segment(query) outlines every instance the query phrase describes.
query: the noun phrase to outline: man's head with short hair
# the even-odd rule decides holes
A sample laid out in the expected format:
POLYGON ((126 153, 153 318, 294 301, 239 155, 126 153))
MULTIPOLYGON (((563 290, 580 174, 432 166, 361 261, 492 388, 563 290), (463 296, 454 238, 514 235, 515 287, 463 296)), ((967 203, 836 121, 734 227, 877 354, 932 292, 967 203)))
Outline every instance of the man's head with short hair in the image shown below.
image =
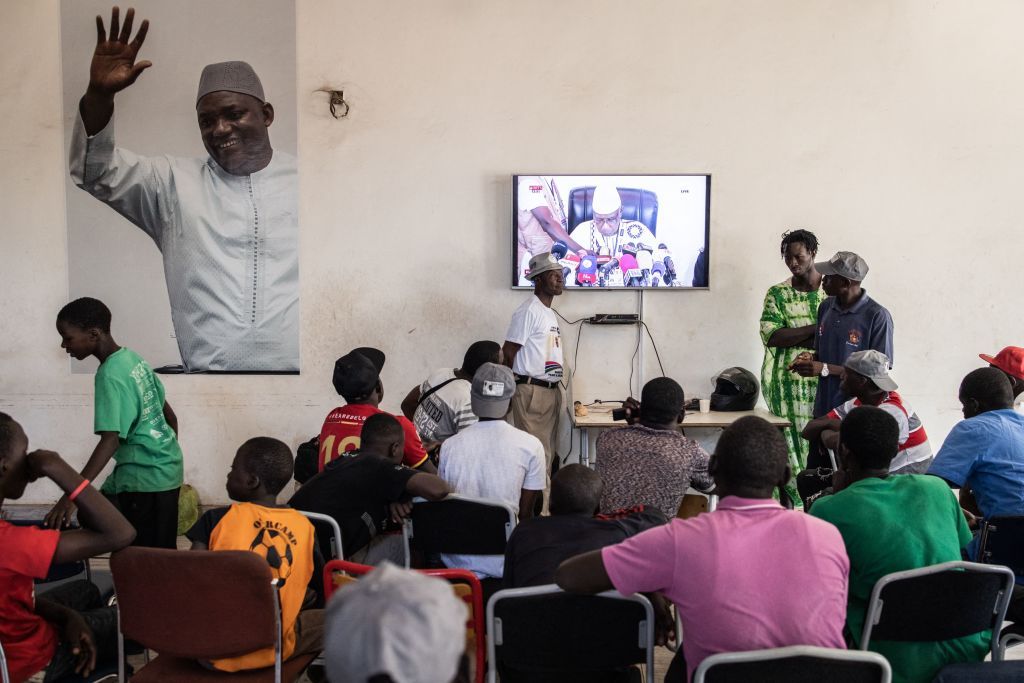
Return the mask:
POLYGON ((30 478, 27 466, 27 456, 28 438, 21 426, 10 415, 0 412, 0 503, 5 499, 17 499, 22 496, 30 478))
POLYGON ((721 496, 733 495, 751 498, 770 498, 775 488, 784 485, 790 477, 786 442, 778 429, 759 416, 747 416, 735 421, 723 431, 709 464, 709 468, 721 496))
POLYGON ((96 329, 104 333, 110 333, 112 316, 111 311, 102 301, 91 297, 81 297, 65 305, 59 312, 57 316, 58 325, 62 322, 72 325, 83 330, 96 329))
POLYGON ((386 413, 379 413, 369 417, 364 423, 360 435, 360 452, 380 455, 398 464, 402 462, 404 445, 404 432, 400 423, 394 416, 386 413))
POLYGON ((552 478, 549 507, 551 515, 581 515, 592 516, 599 511, 603 482, 597 472, 582 464, 574 463, 559 469, 556 475, 552 478))
POLYGON ((460 370, 471 377, 474 376, 479 367, 485 363, 490 363, 501 364, 501 347, 497 342, 486 340, 482 340, 473 343, 466 351, 460 370))
POLYGON ((266 496, 276 496, 292 478, 294 462, 291 451, 288 446, 279 440, 269 437, 254 437, 243 443, 237 451, 227 478, 226 489, 231 499, 240 502, 245 502, 266 496))
POLYGON ((896 456, 899 445, 899 426, 894 417, 881 408, 865 405, 853 409, 842 421, 840 427, 840 457, 845 469, 855 472, 869 470, 887 473, 892 460, 896 456))
POLYGON ((59 311, 56 321, 56 328, 61 337, 61 347, 70 355, 79 361, 97 353, 103 341, 110 338, 111 320, 111 312, 105 304, 97 299, 89 297, 82 297, 67 304, 59 311))
POLYGON ((1003 371, 994 367, 978 368, 967 374, 962 381, 959 392, 959 399, 962 405, 962 411, 965 418, 970 418, 988 411, 1006 409, 1013 409, 1013 394, 1010 382, 1003 371))
POLYGON ((658 426, 675 425, 681 422, 685 400, 685 394, 680 384, 669 377, 658 377, 647 382, 642 389, 640 417, 641 423, 647 426, 658 426))

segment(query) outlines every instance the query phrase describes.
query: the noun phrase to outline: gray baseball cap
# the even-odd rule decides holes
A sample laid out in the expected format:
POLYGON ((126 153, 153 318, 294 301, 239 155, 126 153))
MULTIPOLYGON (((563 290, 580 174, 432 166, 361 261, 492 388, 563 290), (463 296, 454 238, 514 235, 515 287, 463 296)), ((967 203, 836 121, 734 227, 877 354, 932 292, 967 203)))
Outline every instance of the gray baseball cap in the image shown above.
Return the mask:
POLYGON ((530 259, 527 278, 532 280, 543 273, 553 270, 561 270, 562 266, 557 258, 549 252, 545 252, 534 256, 530 259))
POLYGON ((387 561, 362 578, 343 587, 332 597, 325 614, 324 657, 329 680, 339 683, 363 683, 375 675, 387 674, 391 680, 406 683, 434 683, 452 680, 456 675, 465 647, 466 606, 455 594, 450 584, 438 578, 399 568, 387 561))
POLYGON ((898 385, 889 375, 890 362, 887 356, 882 352, 875 350, 865 350, 852 353, 845 362, 844 366, 870 379, 881 389, 885 391, 894 391, 898 389, 898 385))
POLYGON ((856 253, 845 251, 839 251, 827 261, 814 263, 816 270, 823 275, 836 275, 858 282, 864 281, 869 269, 867 263, 856 253))
POLYGON ((515 378, 512 372, 508 367, 492 363, 485 363, 479 367, 474 376, 471 389, 471 405, 473 413, 482 418, 503 418, 507 415, 511 399, 516 389, 515 378))

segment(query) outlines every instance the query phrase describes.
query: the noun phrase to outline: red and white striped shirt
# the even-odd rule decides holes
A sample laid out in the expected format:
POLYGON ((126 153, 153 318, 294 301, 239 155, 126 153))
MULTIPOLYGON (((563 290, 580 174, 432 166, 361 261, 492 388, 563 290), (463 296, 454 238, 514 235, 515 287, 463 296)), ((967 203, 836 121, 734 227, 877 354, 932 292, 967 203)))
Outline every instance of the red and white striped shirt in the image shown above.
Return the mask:
MULTIPOLYGON (((912 464, 930 460, 932 456, 932 450, 922 423, 914 410, 904 403, 900 395, 896 391, 886 393, 879 407, 894 417, 899 425, 899 446, 897 454, 890 464, 890 472, 896 472, 912 464)), ((832 419, 843 420, 850 411, 863 404, 859 399, 854 398, 833 409, 827 416, 832 419)))

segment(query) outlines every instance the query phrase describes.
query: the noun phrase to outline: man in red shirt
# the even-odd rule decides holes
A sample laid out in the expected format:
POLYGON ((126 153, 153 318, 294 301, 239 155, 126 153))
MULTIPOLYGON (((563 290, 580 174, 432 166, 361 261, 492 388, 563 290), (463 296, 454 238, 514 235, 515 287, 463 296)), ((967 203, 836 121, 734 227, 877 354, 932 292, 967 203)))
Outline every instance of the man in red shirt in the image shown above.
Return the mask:
MULTIPOLYGON (((376 349, 364 347, 355 349, 336 361, 333 377, 333 383, 336 390, 346 401, 346 405, 336 408, 329 413, 324 422, 319 436, 320 450, 318 470, 323 471, 324 467, 341 454, 358 448, 363 425, 368 417, 384 412, 378 407, 383 397, 383 386, 379 376, 385 361, 384 353, 376 349)), ((412 422, 403 416, 395 416, 403 428, 405 439, 403 464, 422 472, 436 473, 436 468, 429 459, 412 422)))
POLYGON ((133 542, 135 530, 104 496, 54 452, 41 450, 28 452, 28 439, 20 425, 8 415, 0 412, 0 499, 20 499, 28 483, 42 477, 50 479, 77 504, 81 529, 63 531, 17 526, 0 520, 0 635, 11 680, 20 683, 42 670, 47 669, 47 680, 56 680, 75 673, 88 676, 103 655, 116 656, 116 616, 111 608, 80 612, 68 606, 68 602, 81 609, 90 607, 81 598, 91 590, 98 601, 98 591, 87 582, 77 582, 83 590, 56 588, 51 598, 34 596, 34 579, 47 576, 52 564, 72 562, 121 549, 133 542))

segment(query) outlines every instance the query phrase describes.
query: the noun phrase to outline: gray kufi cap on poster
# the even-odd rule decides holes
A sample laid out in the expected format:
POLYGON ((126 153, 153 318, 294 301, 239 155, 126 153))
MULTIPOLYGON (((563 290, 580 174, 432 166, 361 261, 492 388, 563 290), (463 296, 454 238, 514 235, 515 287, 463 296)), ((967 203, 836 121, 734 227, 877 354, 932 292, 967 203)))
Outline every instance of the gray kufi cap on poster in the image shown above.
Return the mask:
POLYGON ((230 61, 207 65, 203 70, 200 79, 196 101, 197 107, 200 100, 208 94, 218 91, 227 91, 249 95, 256 98, 262 102, 266 102, 261 81, 251 66, 243 61, 230 61))

